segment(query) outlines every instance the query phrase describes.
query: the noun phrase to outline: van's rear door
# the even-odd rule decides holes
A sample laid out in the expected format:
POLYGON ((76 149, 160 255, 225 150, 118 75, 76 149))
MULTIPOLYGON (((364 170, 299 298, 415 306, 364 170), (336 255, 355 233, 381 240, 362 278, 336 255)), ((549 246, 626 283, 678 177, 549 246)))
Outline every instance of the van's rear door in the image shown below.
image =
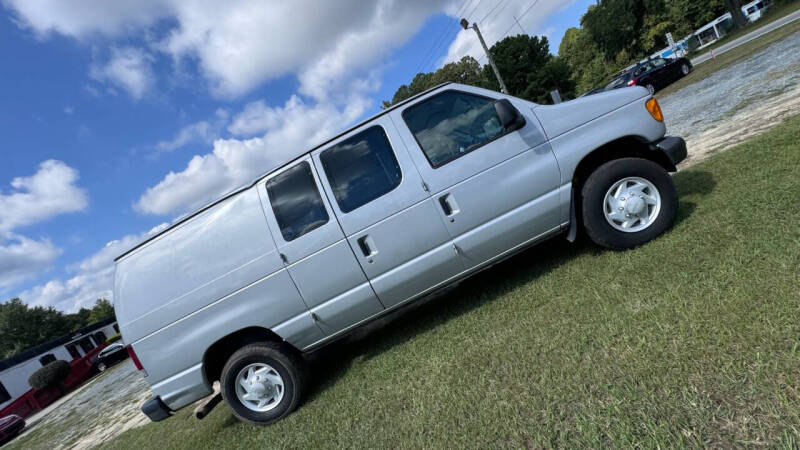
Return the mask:
POLYGON ((258 187, 270 229, 285 265, 314 319, 323 331, 329 335, 339 332, 362 320, 378 313, 384 309, 364 274, 331 210, 327 200, 320 192, 318 178, 309 158, 306 157, 289 165, 260 183, 258 187))

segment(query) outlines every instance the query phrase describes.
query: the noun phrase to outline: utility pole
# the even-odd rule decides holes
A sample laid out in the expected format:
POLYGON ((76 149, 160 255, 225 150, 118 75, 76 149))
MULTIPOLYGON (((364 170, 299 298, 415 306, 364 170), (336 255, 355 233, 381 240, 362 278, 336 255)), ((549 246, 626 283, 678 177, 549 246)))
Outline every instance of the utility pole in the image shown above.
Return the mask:
POLYGON ((470 27, 468 22, 466 19, 462 18, 460 22, 461 26, 466 30, 470 28, 474 29, 483 48, 486 54, 489 63, 492 68, 501 88, 501 92, 505 94, 509 94, 509 93, 504 83, 500 73, 478 27, 477 23, 475 23, 470 27))

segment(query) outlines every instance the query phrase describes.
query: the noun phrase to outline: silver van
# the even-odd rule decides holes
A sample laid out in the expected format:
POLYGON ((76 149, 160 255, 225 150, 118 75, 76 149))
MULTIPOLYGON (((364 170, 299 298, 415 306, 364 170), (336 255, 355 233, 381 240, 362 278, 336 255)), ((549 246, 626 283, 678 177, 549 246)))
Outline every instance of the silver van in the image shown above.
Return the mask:
POLYGON ((303 354, 327 344, 362 325, 412 301, 431 294, 549 237, 565 234, 571 241, 582 229, 595 244, 614 249, 629 249, 661 235, 674 221, 678 200, 670 173, 687 155, 683 139, 667 136, 658 102, 641 86, 607 92, 547 107, 485 89, 447 83, 392 107, 319 146, 299 154, 245 186, 186 217, 116 259, 114 303, 124 342, 155 394, 141 409, 155 422, 167 418, 172 412, 210 395, 218 379, 222 395, 238 419, 262 425, 281 419, 297 407, 306 386, 303 354))

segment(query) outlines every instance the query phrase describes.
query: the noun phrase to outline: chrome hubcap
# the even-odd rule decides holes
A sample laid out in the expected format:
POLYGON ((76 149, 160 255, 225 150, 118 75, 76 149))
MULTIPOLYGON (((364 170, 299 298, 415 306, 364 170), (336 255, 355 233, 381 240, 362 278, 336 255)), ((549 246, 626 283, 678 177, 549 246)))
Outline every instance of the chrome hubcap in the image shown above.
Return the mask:
POLYGON ((605 217, 611 226, 620 231, 630 233, 639 232, 651 226, 659 215, 661 204, 660 194, 654 185, 649 181, 639 177, 628 177, 614 183, 605 195, 603 207, 605 217))
POLYGON ((240 402, 249 409, 258 412, 263 412, 268 411, 276 407, 282 400, 284 393, 284 381, 278 372, 270 365, 263 363, 253 363, 243 368, 236 377, 236 394, 240 402))

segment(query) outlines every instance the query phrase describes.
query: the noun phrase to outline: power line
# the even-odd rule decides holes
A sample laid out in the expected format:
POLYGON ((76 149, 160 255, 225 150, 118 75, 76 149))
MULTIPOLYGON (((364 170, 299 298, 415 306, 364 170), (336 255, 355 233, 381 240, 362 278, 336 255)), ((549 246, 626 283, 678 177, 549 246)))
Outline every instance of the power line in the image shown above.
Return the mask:
MULTIPOLYGON (((508 34, 515 26, 519 25, 519 21, 523 19, 532 9, 538 2, 540 0, 533 0, 531 4, 526 9, 518 18, 516 16, 512 17, 514 20, 512 24, 500 38, 498 38, 496 42, 498 42, 505 38, 508 34)), ((476 60, 480 63, 482 59, 486 59, 485 54, 476 60)))
POLYGON ((501 5, 505 0, 500 0, 493 8, 489 10, 489 11, 479 22, 479 23, 482 27, 484 20, 490 15, 497 9, 497 7, 501 5))
MULTIPOLYGON (((448 34, 452 34, 452 30, 445 26, 446 27, 442 27, 442 31, 438 36, 434 43, 428 50, 425 55, 416 66, 415 73, 419 73, 431 61, 429 61, 436 53, 441 46, 442 42, 446 42, 446 37, 448 34)), ((456 18, 467 9, 468 5, 472 4, 476 0, 464 0, 456 13, 456 18)), ((473 12, 481 2, 483 0, 478 0, 473 12)))
POLYGON ((498 40, 499 41, 501 40, 508 35, 508 34, 514 27, 520 21, 525 17, 538 2, 540 0, 534 0, 531 4, 518 18, 514 17, 515 21, 498 40))

